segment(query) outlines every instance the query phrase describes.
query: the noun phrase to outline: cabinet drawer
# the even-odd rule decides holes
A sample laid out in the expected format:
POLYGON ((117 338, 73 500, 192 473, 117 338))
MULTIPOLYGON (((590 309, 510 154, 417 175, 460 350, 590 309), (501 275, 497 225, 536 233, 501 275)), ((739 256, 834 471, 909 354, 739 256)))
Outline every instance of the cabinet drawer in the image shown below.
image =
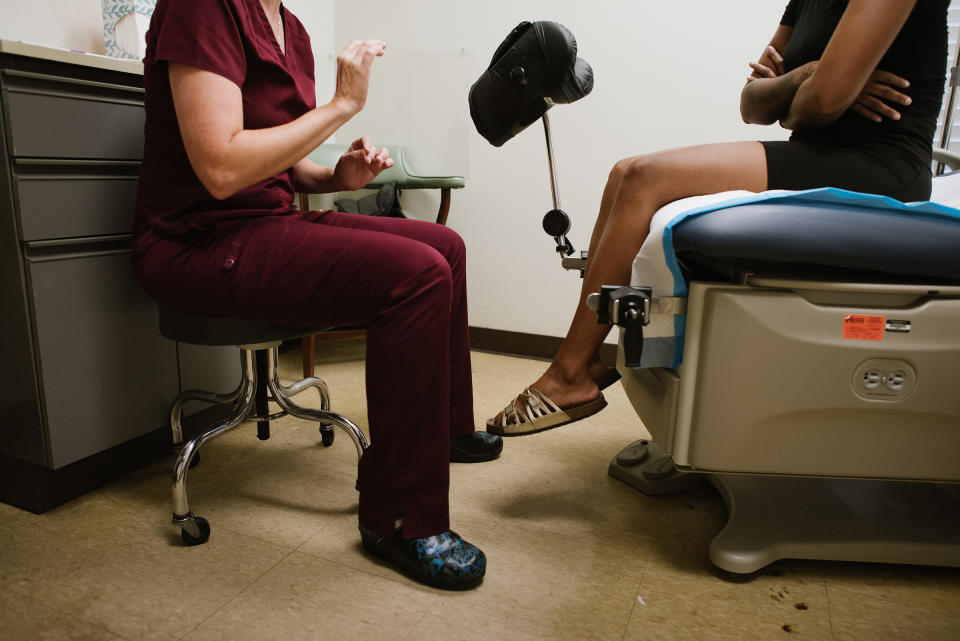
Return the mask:
POLYGON ((157 327, 156 304, 137 286, 129 258, 129 239, 98 239, 85 243, 36 243, 25 248, 35 327, 49 466, 55 469, 165 426, 170 404, 178 390, 175 343, 160 336, 157 327))
POLYGON ((130 233, 137 192, 137 166, 90 166, 75 167, 43 167, 15 166, 14 181, 18 220, 21 233, 21 240, 27 241, 88 236, 102 236, 130 233))
POLYGON ((5 70, 0 78, 6 110, 6 126, 10 155, 17 157, 97 159, 142 159, 144 117, 142 88, 71 79, 26 72, 5 70))

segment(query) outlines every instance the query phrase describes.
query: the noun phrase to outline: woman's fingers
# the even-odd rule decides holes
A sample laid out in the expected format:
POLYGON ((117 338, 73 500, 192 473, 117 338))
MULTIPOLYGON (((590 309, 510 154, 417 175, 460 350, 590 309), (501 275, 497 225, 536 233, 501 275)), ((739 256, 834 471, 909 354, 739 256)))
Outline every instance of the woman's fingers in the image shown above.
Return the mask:
POLYGON ((910 85, 909 81, 895 74, 881 70, 875 70, 855 103, 851 108, 854 112, 875 122, 881 122, 884 118, 892 120, 899 120, 901 116, 900 112, 893 108, 890 103, 907 106, 912 103, 912 99, 901 91, 907 89, 910 85))
POLYGON ((753 73, 756 77, 765 78, 773 78, 778 75, 770 68, 762 64, 754 62, 749 62, 748 65, 753 69, 753 73))
POLYGON ((382 56, 385 51, 386 45, 382 41, 353 41, 347 45, 338 57, 338 65, 352 68, 365 75, 369 73, 373 60, 377 57, 382 56))
MULTIPOLYGON (((355 40, 347 44, 338 56, 337 61, 337 87, 335 96, 346 101, 352 110, 358 111, 364 107, 367 96, 372 61, 385 52, 386 44, 378 40, 369 40, 363 41, 355 40)), ((370 153, 374 154, 375 150, 370 149, 370 153)))
POLYGON ((871 111, 859 103, 855 103, 850 107, 854 112, 874 122, 880 123, 883 119, 877 114, 871 111))
POLYGON ((884 99, 890 101, 905 105, 911 104, 912 100, 909 96, 898 91, 892 87, 886 84, 874 83, 869 83, 863 93, 873 95, 884 99))
POLYGON ((372 172, 378 174, 387 168, 393 166, 393 160, 389 158, 389 151, 385 148, 378 150, 374 147, 374 155, 366 162, 372 172))
POLYGON ((882 83, 887 85, 904 89, 908 88, 910 85, 909 81, 895 74, 881 70, 875 70, 871 76, 871 81, 882 83))
POLYGON ((860 100, 860 104, 864 106, 873 112, 883 117, 893 120, 899 120, 901 116, 899 112, 891 107, 886 103, 872 96, 865 96, 860 100))
POLYGON ((784 71, 782 55, 778 52, 776 48, 771 45, 769 45, 766 50, 767 55, 771 63, 772 69, 775 73, 775 75, 783 75, 784 71))
POLYGON ((347 60, 351 59, 355 56, 360 44, 360 41, 350 41, 344 48, 338 56, 338 60, 347 60))
POLYGON ((393 166, 393 161, 389 156, 389 151, 386 147, 378 149, 373 145, 368 137, 364 137, 356 140, 351 146, 350 151, 356 154, 357 159, 362 161, 372 171, 378 173, 382 170, 393 166))
POLYGON ((387 168, 393 166, 393 160, 389 156, 389 152, 387 148, 383 148, 376 154, 375 161, 380 165, 381 169, 387 168))
POLYGON ((906 106, 912 104, 912 99, 908 96, 897 91, 885 85, 879 85, 869 92, 870 94, 884 99, 893 102, 906 106))
POLYGON ((365 136, 356 140, 353 144, 355 149, 362 151, 364 160, 368 165, 373 159, 378 151, 372 143, 369 137, 365 136))
POLYGON ((362 42, 358 48, 358 64, 368 71, 372 64, 375 58, 383 55, 386 48, 386 44, 378 40, 370 40, 362 42))
POLYGON ((866 95, 862 95, 853 106, 856 112, 867 117, 875 122, 879 122, 884 118, 892 120, 899 120, 901 116, 900 113, 882 101, 872 96, 866 95))

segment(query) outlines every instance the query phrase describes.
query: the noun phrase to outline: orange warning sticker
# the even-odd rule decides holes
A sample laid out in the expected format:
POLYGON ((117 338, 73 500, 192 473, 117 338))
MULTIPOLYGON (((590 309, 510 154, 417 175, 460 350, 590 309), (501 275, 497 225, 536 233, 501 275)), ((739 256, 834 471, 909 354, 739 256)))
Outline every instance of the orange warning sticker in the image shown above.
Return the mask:
POLYGON ((849 314, 845 314, 843 321, 843 331, 842 338, 847 339, 874 340, 878 341, 883 339, 885 326, 885 316, 849 314))

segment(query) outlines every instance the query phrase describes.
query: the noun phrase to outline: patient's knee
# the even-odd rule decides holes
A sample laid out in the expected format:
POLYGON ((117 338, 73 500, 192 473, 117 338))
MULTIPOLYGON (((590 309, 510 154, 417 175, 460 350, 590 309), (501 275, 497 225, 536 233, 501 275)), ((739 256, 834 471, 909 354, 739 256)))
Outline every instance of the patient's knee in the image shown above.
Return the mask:
POLYGON ((641 155, 628 158, 620 161, 623 165, 622 170, 624 179, 633 182, 644 182, 650 180, 655 173, 656 165, 656 160, 654 156, 650 155, 641 155))
POLYGON ((618 183, 621 187, 627 185, 642 185, 650 182, 651 178, 654 174, 654 168, 655 160, 650 156, 644 155, 625 158, 616 163, 611 171, 609 179, 618 183))

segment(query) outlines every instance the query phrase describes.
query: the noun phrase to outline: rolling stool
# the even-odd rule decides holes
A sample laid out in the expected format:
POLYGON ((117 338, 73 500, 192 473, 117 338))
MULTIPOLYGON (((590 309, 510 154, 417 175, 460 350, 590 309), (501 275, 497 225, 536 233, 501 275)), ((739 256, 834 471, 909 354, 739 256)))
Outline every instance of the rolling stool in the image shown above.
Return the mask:
POLYGON ((173 524, 181 528, 181 535, 186 545, 197 545, 209 540, 210 523, 190 511, 186 491, 186 477, 200 447, 208 441, 245 422, 258 422, 258 439, 269 439, 269 421, 288 415, 318 423, 324 447, 331 445, 334 437, 333 426, 343 429, 353 441, 360 457, 368 446, 365 436, 352 420, 330 411, 329 394, 325 383, 319 378, 309 377, 288 386, 281 385, 278 378, 278 348, 283 340, 297 338, 320 331, 316 328, 291 327, 191 314, 159 306, 159 331, 165 337, 181 343, 214 346, 236 346, 240 349, 242 377, 239 386, 232 393, 220 394, 198 390, 186 390, 178 395, 171 406, 170 421, 174 448, 179 452, 172 472, 173 524), (187 442, 183 442, 181 419, 184 403, 193 400, 233 407, 229 417, 187 442), (289 399, 308 388, 315 388, 321 397, 321 409, 303 408, 289 399), (282 410, 270 415, 267 403, 272 399, 282 410))

